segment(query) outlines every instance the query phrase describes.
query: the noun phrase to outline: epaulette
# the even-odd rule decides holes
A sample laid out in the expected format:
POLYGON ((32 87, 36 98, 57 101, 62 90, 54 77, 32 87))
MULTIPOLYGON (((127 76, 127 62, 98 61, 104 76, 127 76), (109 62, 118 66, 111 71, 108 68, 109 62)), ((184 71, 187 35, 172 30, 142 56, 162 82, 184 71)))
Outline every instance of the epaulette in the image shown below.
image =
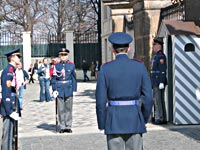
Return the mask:
POLYGON ((13 67, 10 67, 9 70, 10 73, 13 73, 14 71, 13 67))
POLYGON ((110 63, 112 60, 111 61, 105 62, 101 65, 104 65, 110 63))
POLYGON ((139 62, 143 63, 145 62, 137 58, 136 58, 131 59, 139 62))

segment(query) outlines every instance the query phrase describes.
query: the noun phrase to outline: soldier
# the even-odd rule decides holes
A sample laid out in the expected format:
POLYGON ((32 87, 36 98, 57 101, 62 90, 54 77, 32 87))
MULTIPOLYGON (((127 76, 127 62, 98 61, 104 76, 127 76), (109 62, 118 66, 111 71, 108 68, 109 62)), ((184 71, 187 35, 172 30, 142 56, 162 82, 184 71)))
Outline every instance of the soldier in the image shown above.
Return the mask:
POLYGON ((17 147, 14 148, 12 144, 13 138, 13 129, 14 121, 16 121, 20 119, 19 114, 19 106, 16 106, 17 101, 16 98, 16 87, 17 87, 15 71, 17 65, 20 64, 20 49, 15 49, 6 53, 7 59, 9 63, 5 68, 2 73, 1 79, 2 87, 2 93, 1 112, 0 114, 3 116, 3 127, 2 144, 1 146, 2 150, 8 150, 17 149, 17 147))
POLYGON ((72 133, 71 126, 72 128, 72 112, 73 96, 73 92, 76 92, 77 88, 77 84, 75 70, 75 65, 71 62, 68 60, 68 56, 69 50, 65 48, 63 48, 59 50, 60 63, 56 64, 54 68, 52 79, 52 86, 54 98, 55 98, 57 94, 57 99, 56 99, 58 106, 57 105, 58 110, 59 128, 60 129, 59 132, 62 133, 66 132, 71 133, 72 133))
POLYGON ((121 32, 117 32, 110 35, 108 39, 112 43, 113 52, 116 56, 116 60, 103 64, 100 70, 97 82, 96 93, 96 109, 98 125, 99 129, 104 131, 107 136, 107 145, 109 150, 122 150, 126 149, 135 150, 142 150, 142 133, 146 132, 146 128, 145 125, 148 121, 152 109, 153 101, 150 79, 144 63, 140 62, 136 60, 129 59, 127 54, 130 49, 129 45, 132 41, 132 37, 125 33, 121 32))
POLYGON ((166 112, 165 108, 164 95, 165 87, 167 83, 166 72, 167 66, 166 61, 166 57, 162 50, 163 44, 163 39, 160 37, 156 37, 158 38, 154 38, 153 43, 153 50, 155 53, 155 54, 152 58, 152 68, 151 72, 153 91, 153 95, 155 102, 154 107, 155 105, 155 124, 162 124, 166 123, 166 112))

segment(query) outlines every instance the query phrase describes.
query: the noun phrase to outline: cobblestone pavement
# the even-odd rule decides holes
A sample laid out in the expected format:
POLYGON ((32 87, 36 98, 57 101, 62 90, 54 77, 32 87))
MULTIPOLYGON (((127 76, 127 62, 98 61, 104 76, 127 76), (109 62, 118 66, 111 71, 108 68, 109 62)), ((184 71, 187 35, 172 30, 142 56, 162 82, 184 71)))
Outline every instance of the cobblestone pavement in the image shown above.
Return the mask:
MULTIPOLYGON (((39 103, 39 85, 37 81, 35 84, 28 84, 27 89, 24 94, 24 102, 22 114, 22 118, 19 122, 19 149, 22 150, 106 150, 106 142, 105 135, 99 132, 97 128, 96 118, 95 111, 95 92, 96 84, 94 80, 89 82, 78 82, 78 94, 74 97, 73 110, 73 128, 72 126, 73 133, 71 134, 63 133, 65 134, 60 134, 55 132, 55 101, 39 103)), ((195 150, 200 149, 200 126, 198 125, 177 126, 171 125, 156 126, 151 124, 147 124, 148 133, 144 135, 144 150, 195 150)))

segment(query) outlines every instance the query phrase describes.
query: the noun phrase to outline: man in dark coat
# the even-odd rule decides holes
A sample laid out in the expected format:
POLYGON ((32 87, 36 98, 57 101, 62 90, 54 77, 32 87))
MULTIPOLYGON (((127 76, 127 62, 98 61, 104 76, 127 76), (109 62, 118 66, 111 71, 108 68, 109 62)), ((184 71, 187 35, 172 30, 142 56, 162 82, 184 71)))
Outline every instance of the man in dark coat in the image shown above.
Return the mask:
POLYGON ((87 60, 83 60, 82 64, 82 68, 84 77, 84 82, 89 81, 89 77, 87 76, 87 72, 89 69, 89 67, 86 61, 87 60))
POLYGON ((116 60, 103 64, 100 71, 97 83, 96 92, 96 109, 98 125, 99 130, 103 130, 107 136, 107 144, 109 150, 122 150, 126 149, 133 150, 142 150, 142 134, 146 132, 146 128, 145 125, 148 121, 151 113, 153 102, 151 83, 147 70, 143 63, 136 60, 129 59, 127 54, 130 49, 129 45, 132 41, 132 37, 125 33, 121 32, 117 32, 110 35, 108 40, 112 43, 113 51, 116 56, 116 60))
POLYGON ((31 64, 29 70, 28 68, 28 72, 30 76, 29 81, 29 85, 32 81, 33 84, 34 82, 33 76, 35 72, 33 65, 34 64, 31 64))

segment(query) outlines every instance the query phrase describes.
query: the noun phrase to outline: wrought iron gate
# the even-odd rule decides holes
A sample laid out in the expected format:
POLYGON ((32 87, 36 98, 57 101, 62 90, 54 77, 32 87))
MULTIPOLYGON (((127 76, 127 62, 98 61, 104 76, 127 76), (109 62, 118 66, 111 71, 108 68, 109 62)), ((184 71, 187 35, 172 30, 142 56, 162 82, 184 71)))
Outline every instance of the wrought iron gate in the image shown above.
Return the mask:
POLYGON ((81 67, 83 59, 85 59, 88 64, 90 65, 92 61, 95 62, 95 61, 99 61, 101 64, 101 51, 99 47, 98 38, 98 33, 97 31, 95 31, 90 32, 75 32, 74 35, 74 59, 76 67, 76 68, 81 69, 81 67))

